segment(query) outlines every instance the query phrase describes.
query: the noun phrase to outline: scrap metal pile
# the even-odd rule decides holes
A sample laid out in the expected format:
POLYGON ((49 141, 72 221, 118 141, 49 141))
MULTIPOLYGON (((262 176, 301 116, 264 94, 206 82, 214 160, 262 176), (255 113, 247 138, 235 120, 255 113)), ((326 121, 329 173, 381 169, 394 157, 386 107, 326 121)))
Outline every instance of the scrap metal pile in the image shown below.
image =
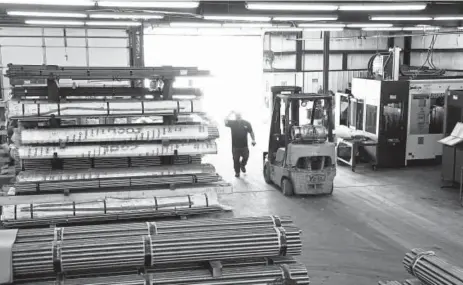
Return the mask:
POLYGON ((290 257, 300 255, 302 247, 300 231, 288 217, 267 216, 267 217, 214 219, 202 219, 186 221, 164 221, 158 222, 87 226, 45 229, 24 229, 18 231, 12 251, 12 259, 14 280, 31 284, 54 284, 51 282, 39 283, 35 280, 60 280, 60 284, 112 284, 129 285, 149 279, 151 284, 264 284, 286 279, 294 280, 298 284, 309 284, 307 270, 304 265, 299 264, 290 257), (94 277, 97 267, 99 276, 94 277), (63 281, 63 274, 67 277, 63 281))
POLYGON ((403 263, 407 272, 415 277, 417 279, 409 279, 404 282, 392 281, 378 283, 381 285, 452 285, 463 284, 463 268, 455 266, 443 259, 436 256, 434 252, 418 248, 407 253, 403 260, 403 263))

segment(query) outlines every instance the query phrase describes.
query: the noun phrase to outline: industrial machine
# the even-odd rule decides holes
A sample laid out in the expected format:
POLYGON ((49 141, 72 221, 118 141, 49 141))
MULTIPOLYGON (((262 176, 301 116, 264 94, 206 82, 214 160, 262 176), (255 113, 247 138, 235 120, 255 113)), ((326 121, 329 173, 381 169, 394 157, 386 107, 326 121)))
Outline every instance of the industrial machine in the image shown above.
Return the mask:
POLYGON ((268 152, 264 152, 263 159, 264 165, 263 169, 264 178, 267 183, 273 183, 281 187, 283 194, 287 196, 295 194, 333 194, 333 181, 336 175, 335 152, 335 146, 333 142, 332 123, 332 96, 319 94, 303 94, 300 87, 277 86, 272 88, 273 102, 273 108, 268 152))

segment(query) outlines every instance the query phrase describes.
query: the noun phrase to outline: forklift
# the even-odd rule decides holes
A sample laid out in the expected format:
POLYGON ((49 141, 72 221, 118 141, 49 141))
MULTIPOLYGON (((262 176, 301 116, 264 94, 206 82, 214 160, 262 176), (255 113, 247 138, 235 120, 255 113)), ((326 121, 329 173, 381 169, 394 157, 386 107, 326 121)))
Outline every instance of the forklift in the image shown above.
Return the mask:
POLYGON ((332 195, 334 187, 333 181, 336 175, 336 168, 335 145, 333 138, 332 111, 332 96, 328 95, 311 93, 307 94, 302 93, 301 87, 293 86, 275 86, 271 88, 273 100, 273 107, 268 152, 263 153, 263 173, 266 183, 277 185, 285 196, 300 195, 318 195, 323 194, 332 195))

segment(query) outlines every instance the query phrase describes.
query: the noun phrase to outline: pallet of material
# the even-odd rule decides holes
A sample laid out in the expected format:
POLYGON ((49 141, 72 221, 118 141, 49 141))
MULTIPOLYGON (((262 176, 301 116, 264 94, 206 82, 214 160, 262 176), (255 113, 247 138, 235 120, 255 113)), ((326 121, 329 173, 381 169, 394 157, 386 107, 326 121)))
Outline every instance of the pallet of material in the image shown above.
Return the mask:
MULTIPOLYGON (((178 216, 188 216, 227 211, 231 209, 220 204, 215 193, 208 194, 197 194, 180 196, 140 198, 110 198, 72 202, 52 202, 10 205, 6 205, 2 206, 1 222, 3 227, 10 228, 39 227, 53 225, 66 225, 117 222, 135 220, 148 220, 156 218, 178 216)), ((42 228, 44 235, 48 231, 42 228)))
POLYGON ((21 131, 19 135, 19 140, 22 145, 41 144, 57 144, 62 143, 69 144, 84 143, 107 142, 149 141, 161 141, 165 140, 174 141, 178 141, 182 140, 193 141, 210 140, 218 138, 219 134, 217 127, 213 125, 204 125, 199 125, 127 125, 108 126, 94 127, 84 127, 48 129, 26 129, 21 131))
POLYGON ((203 109, 201 104, 201 100, 153 100, 149 101, 123 100, 118 101, 96 102, 71 102, 51 103, 47 101, 42 102, 28 101, 8 101, 8 119, 15 119, 31 117, 37 118, 40 117, 49 117, 54 114, 57 117, 103 116, 111 116, 130 115, 134 116, 155 115, 169 115, 191 113, 202 113, 203 109))
POLYGON ((106 144, 80 145, 72 145, 64 147, 54 146, 19 146, 17 151, 20 160, 29 159, 53 159, 55 152, 58 158, 62 159, 71 158, 101 158, 134 157, 152 157, 186 155, 196 155, 217 154, 217 146, 215 141, 203 141, 199 142, 167 143, 169 144, 155 143, 106 144))

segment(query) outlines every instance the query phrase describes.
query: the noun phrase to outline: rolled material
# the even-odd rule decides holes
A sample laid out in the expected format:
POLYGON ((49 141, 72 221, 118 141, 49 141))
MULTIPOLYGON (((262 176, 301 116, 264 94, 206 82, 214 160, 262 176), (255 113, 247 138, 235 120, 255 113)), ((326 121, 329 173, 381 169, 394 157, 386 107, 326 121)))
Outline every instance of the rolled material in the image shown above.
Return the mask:
POLYGON ((221 177, 216 172, 214 167, 208 163, 203 165, 187 165, 149 167, 145 168, 138 167, 125 169, 112 168, 98 169, 51 171, 26 171, 18 173, 14 186, 16 195, 40 193, 43 192, 61 192, 65 189, 70 190, 78 190, 95 191, 103 188, 126 187, 160 185, 171 185, 205 183, 221 181, 221 177))
POLYGON ((41 102, 39 103, 24 101, 19 102, 15 101, 8 101, 8 119, 33 117, 31 118, 48 117, 55 115, 56 117, 103 116, 108 116, 129 115, 134 116, 157 115, 171 115, 178 114, 201 113, 203 112, 201 100, 179 100, 137 101, 131 100, 130 102, 124 101, 75 102, 57 103, 41 102))
POLYGON ((32 274, 48 274, 52 273, 84 271, 97 267, 102 270, 108 270, 120 267, 131 268, 188 262, 196 262, 257 257, 280 256, 291 256, 300 255, 301 247, 300 230, 294 226, 274 227, 252 227, 246 226, 242 228, 230 227, 226 229, 219 227, 220 231, 213 227, 208 228, 207 224, 203 226, 209 230, 197 232, 185 232, 165 234, 156 234, 156 230, 148 235, 141 236, 137 234, 120 237, 110 237, 102 236, 95 238, 65 240, 57 233, 53 242, 39 242, 15 243, 13 250, 13 269, 16 276, 32 274))
MULTIPOLYGON (((134 274, 128 275, 114 275, 99 277, 82 277, 61 279, 59 284, 68 285, 140 285, 152 284, 173 285, 214 285, 267 284, 283 284, 282 282, 289 279, 295 281, 299 285, 309 285, 309 279, 307 270, 304 265, 298 263, 286 265, 270 265, 248 266, 240 267, 224 265, 221 277, 213 276, 209 270, 204 268, 200 268, 193 270, 181 270, 161 271, 154 274, 149 274, 142 276, 134 274)), ((46 282, 23 283, 26 285, 56 285, 55 281, 45 281, 46 282)))
MULTIPOLYGON (((29 204, 7 205, 2 206, 1 222, 3 227, 10 228, 36 227, 54 225, 88 224, 98 222, 107 222, 149 219, 172 216, 189 216, 231 210, 218 202, 217 194, 201 194, 165 197, 137 198, 109 198, 90 201, 76 202, 37 203, 29 204)), ((29 241, 28 237, 35 241, 53 241, 54 230, 42 229, 38 231, 21 231, 17 242, 29 241), (45 240, 37 238, 44 236, 52 239, 45 240)), ((92 230, 98 231, 120 232, 122 228, 132 231, 139 227, 147 227, 145 223, 122 226, 104 226, 101 230, 97 226, 81 229, 90 234, 92 230)), ((68 231, 74 231, 70 227, 68 231)))
POLYGON ((422 282, 429 285, 450 285, 463 284, 463 269, 459 267, 454 266, 443 259, 436 257, 433 252, 432 252, 417 248, 419 249, 413 249, 411 252, 407 253, 403 261, 405 267, 408 272, 417 278, 422 282))
POLYGON ((93 158, 132 157, 151 157, 182 155, 194 155, 217 154, 217 146, 215 141, 206 141, 204 142, 180 143, 171 143, 167 145, 159 144, 132 144, 88 145, 68 146, 64 148, 56 146, 21 146, 18 150, 19 159, 52 159, 55 152, 59 158, 93 158))
POLYGON ((22 145, 35 144, 41 144, 64 143, 69 144, 80 143, 142 141, 157 141, 170 140, 174 141, 181 140, 210 140, 218 138, 219 133, 217 127, 213 125, 177 125, 161 126, 153 125, 149 126, 141 125, 116 125, 114 126, 75 128, 47 129, 28 129, 20 131, 20 141, 22 145))

